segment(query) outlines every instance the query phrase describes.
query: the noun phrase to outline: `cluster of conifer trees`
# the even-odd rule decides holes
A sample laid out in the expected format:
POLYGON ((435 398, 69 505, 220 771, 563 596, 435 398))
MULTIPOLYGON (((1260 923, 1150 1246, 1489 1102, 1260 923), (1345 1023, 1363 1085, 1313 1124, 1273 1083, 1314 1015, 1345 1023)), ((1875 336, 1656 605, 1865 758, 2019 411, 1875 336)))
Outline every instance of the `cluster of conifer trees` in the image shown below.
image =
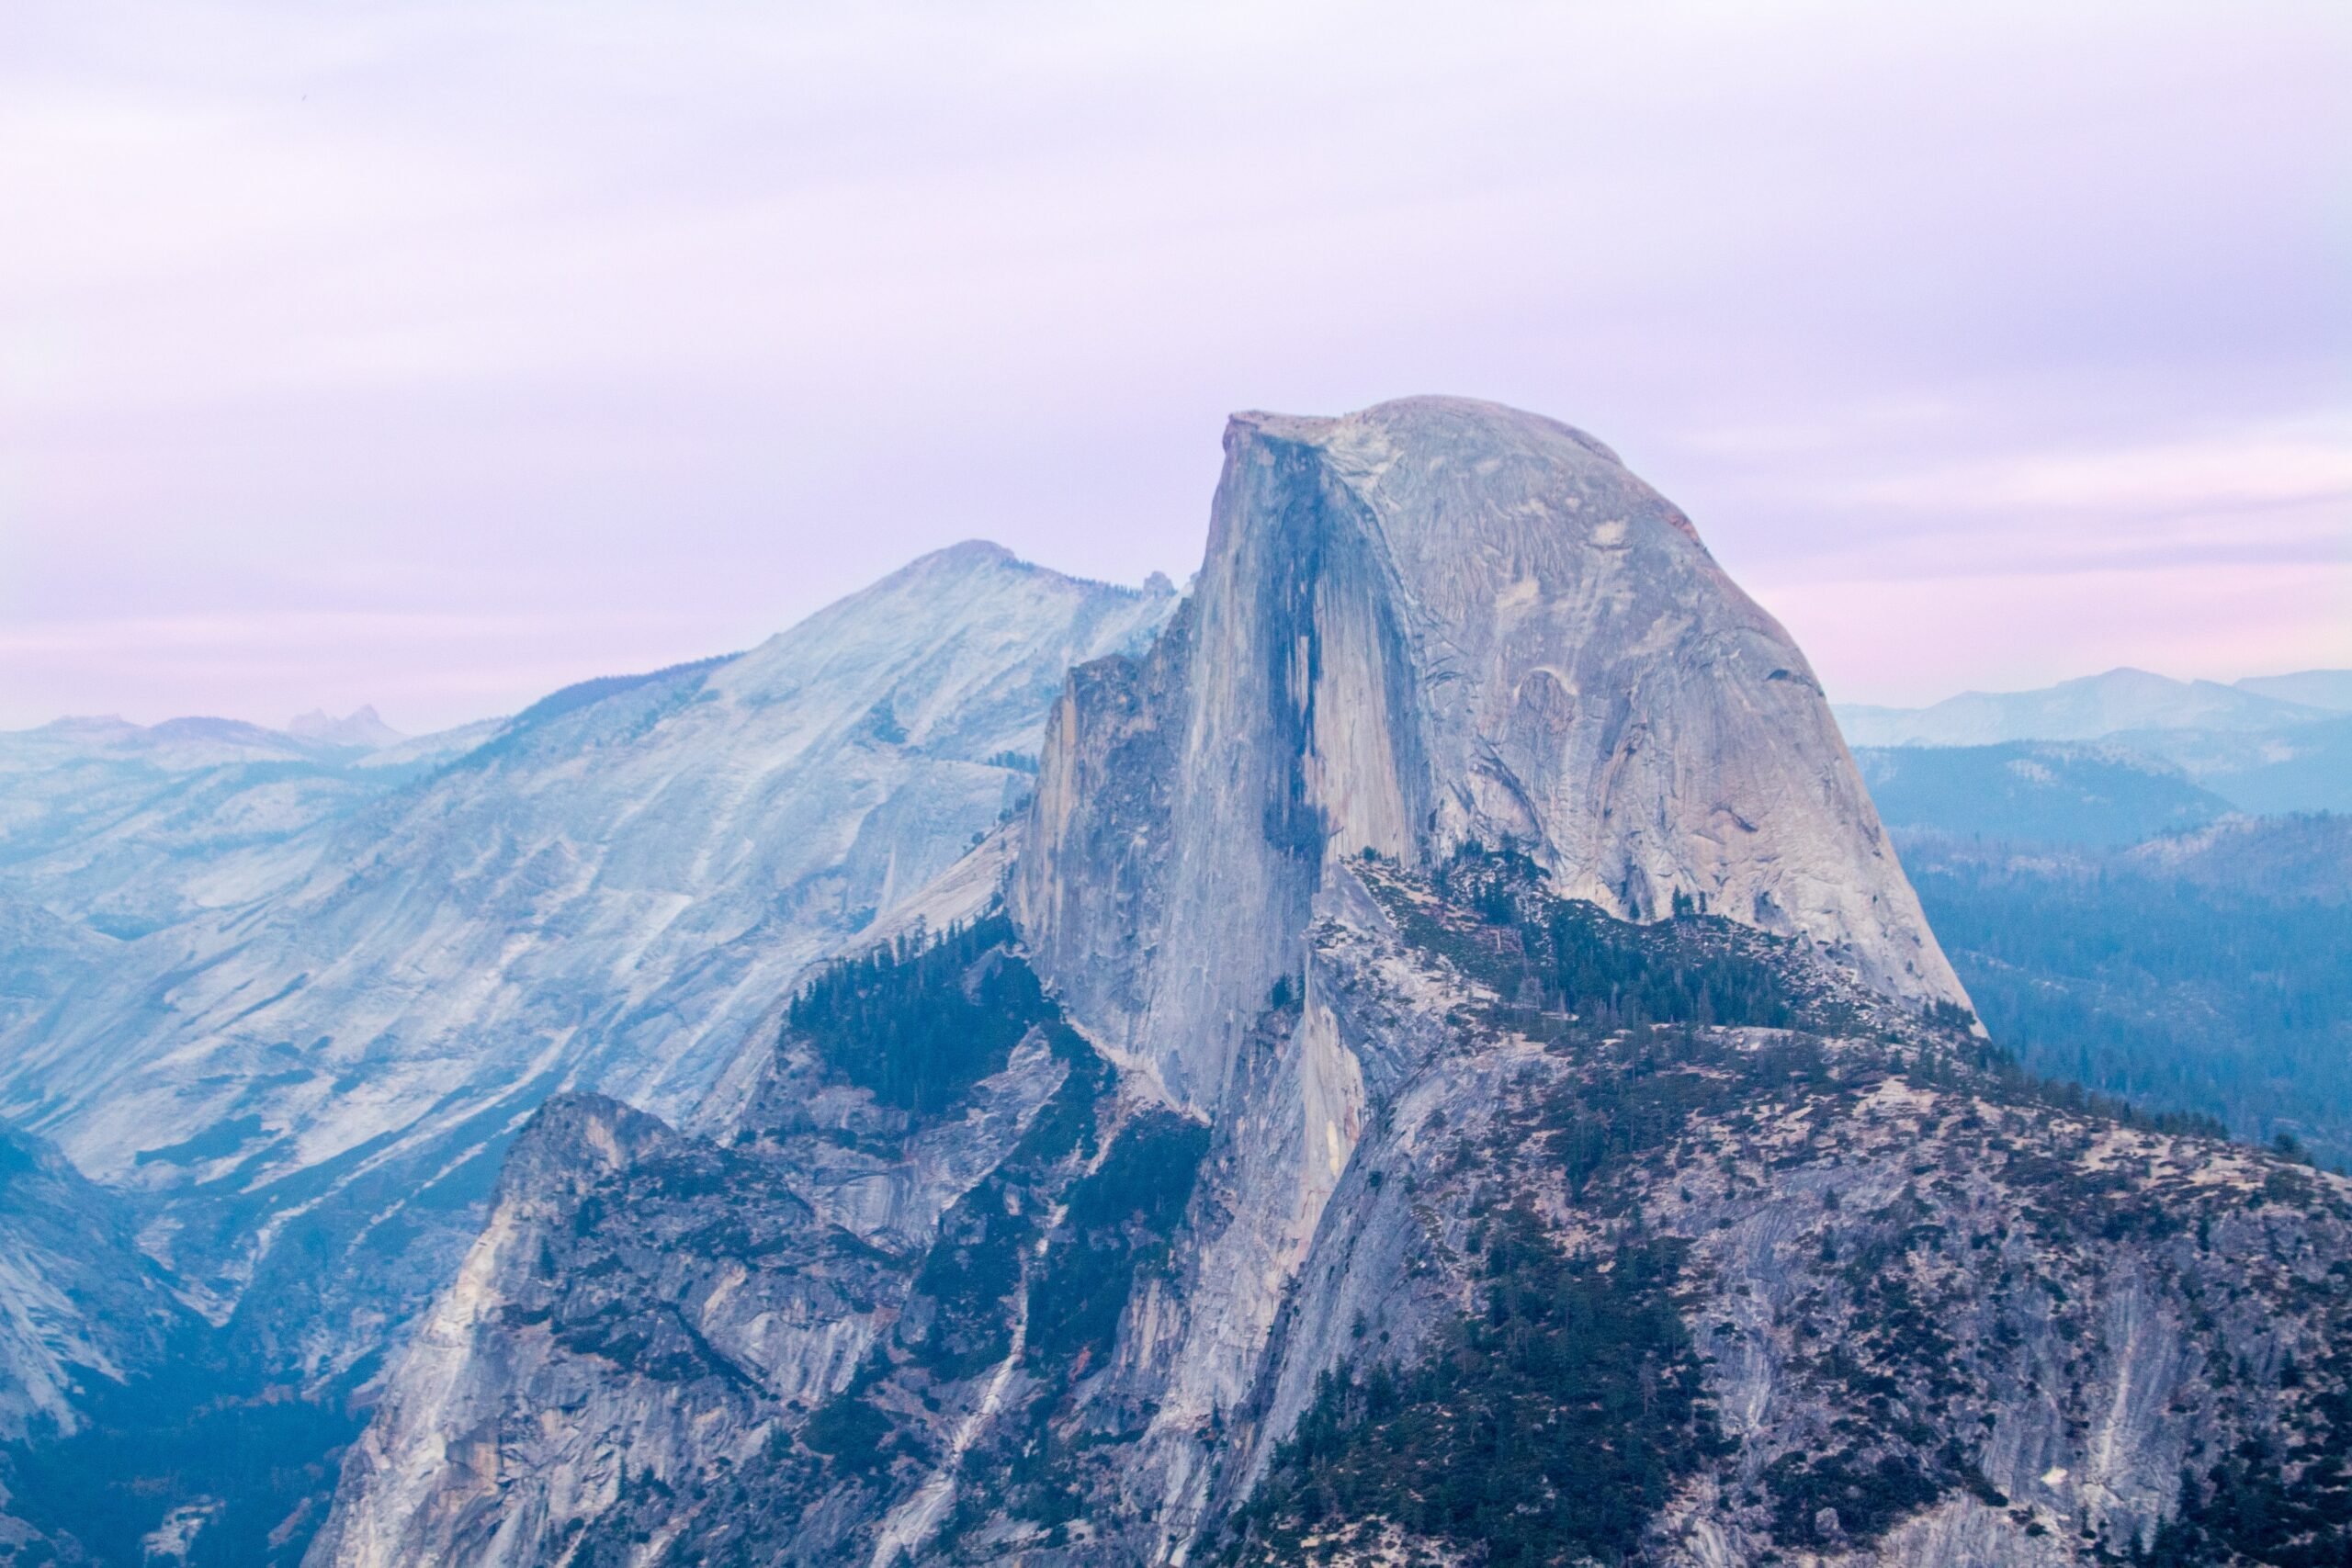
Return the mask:
POLYGON ((933 936, 920 930, 827 967, 789 1004, 786 1031, 806 1036, 825 1064, 882 1101, 922 1116, 938 1114, 964 1094, 975 1082, 1003 1066, 1012 1048, 1031 1026, 1057 1017, 1029 966, 995 952, 1014 941, 1011 922, 1000 913, 933 936))
POLYGON ((2064 866, 2041 870, 2008 857, 1925 861, 1913 878, 1933 928, 1957 967, 1991 1035, 2035 1076, 2072 1081, 2150 1109, 2207 1113, 2239 1136, 2267 1143, 2285 1134, 2332 1167, 2352 1166, 2352 904, 2204 886, 2117 862, 2088 873, 2064 866))

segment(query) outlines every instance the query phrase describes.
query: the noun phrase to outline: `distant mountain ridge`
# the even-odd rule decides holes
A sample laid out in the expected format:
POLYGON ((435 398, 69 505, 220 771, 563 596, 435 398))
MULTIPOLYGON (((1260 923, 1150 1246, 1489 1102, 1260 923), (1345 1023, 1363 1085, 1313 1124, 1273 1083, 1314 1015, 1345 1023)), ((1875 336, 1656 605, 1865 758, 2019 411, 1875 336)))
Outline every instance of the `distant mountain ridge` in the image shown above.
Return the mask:
POLYGON ((372 705, 368 704, 338 719, 319 709, 294 716, 285 727, 288 733, 334 744, 351 745, 376 750, 410 738, 383 722, 372 705))
POLYGON ((2334 670, 2314 670, 2276 676, 2245 678, 2234 683, 2238 688, 2273 698, 2338 712, 2352 712, 2352 671, 2334 670))
POLYGON ((2023 693, 1966 693, 1917 710, 1845 704, 1832 707, 1847 740, 1856 750, 2006 746, 2018 743, 2093 742, 2139 758, 2158 772, 2177 772, 2235 808, 2247 811, 2352 810, 2352 671, 2315 671, 2236 682, 2179 681, 2127 667, 2023 693))
POLYGON ((1849 744, 1859 746, 1983 745, 2021 740, 2090 740, 2126 731, 2188 729, 2252 732, 2324 720, 2341 708, 2290 698, 2280 688, 2317 693, 2333 691, 2335 682, 2352 683, 2352 671, 2321 671, 2268 679, 2269 692, 2243 682, 2233 685, 2202 680, 2181 681, 2127 667, 2034 690, 2012 693, 1967 692, 1917 710, 1855 705, 1832 705, 1849 744))
POLYGON ((19 1280, 0 1262, 0 1373, 45 1391, 14 1421, 0 1399, 0 1559, 24 1520, 72 1532, 104 1561, 139 1562, 141 1523, 83 1524, 115 1472, 182 1491, 201 1563, 291 1562, 318 1518, 327 1450, 347 1438, 345 1408, 462 1255, 513 1135, 550 1094, 599 1088, 677 1114, 752 1047, 803 972, 871 926, 953 917, 958 904, 923 897, 962 860, 986 897, 1003 841, 971 852, 1030 791, 1045 719, 1070 665, 1148 642, 1175 605, 1173 591, 1083 582, 976 541, 933 553, 742 653, 566 687, 511 718, 369 749, 225 720, 73 721, 0 739, 0 1100, 139 1245, 114 1247, 90 1224, 88 1257, 35 1248, 19 1280), (183 1303, 183 1346, 98 1359, 104 1337, 74 1317, 77 1274, 112 1279, 124 1261, 155 1271, 183 1303), (6 1449, 38 1416, 65 1428, 28 1453, 6 1449), (234 1482, 246 1450, 274 1455, 266 1486, 234 1482), (15 1302, 31 1301, 55 1321, 10 1337, 15 1302))
POLYGON ((1924 829, 1943 833, 2046 843, 2122 847, 2161 834, 2200 828, 2232 813, 2232 802, 2191 782, 2180 769, 2119 746, 2098 743, 2013 741, 1985 746, 1856 748, 1853 755, 1883 818, 1892 829, 1924 829))

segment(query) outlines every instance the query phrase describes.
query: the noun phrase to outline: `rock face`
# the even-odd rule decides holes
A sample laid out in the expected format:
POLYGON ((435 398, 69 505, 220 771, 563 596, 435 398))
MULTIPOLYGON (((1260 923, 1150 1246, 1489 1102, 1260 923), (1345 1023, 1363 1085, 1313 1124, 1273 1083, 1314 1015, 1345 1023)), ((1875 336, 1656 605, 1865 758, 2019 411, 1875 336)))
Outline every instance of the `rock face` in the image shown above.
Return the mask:
MULTIPOLYGON (((1004 841, 970 854, 1030 790, 1046 714, 1071 664, 1138 646, 1168 616, 1175 596, 1073 580, 975 543, 937 553, 741 656, 566 689, 507 721, 366 752, 222 723, 66 725, 0 743, 0 1096, 100 1183, 138 1250, 194 1308, 191 1346, 107 1363, 133 1375, 126 1393, 28 1360, 22 1404, 92 1389, 105 1397, 82 1431, 0 1461, 0 1485, 46 1529, 98 1511, 118 1515, 78 1548, 112 1562, 153 1529, 188 1544, 190 1563, 291 1563, 321 1519, 352 1397, 365 1403, 410 1323, 464 1260, 514 1135, 550 1096, 603 1089, 675 1111, 758 1079, 778 1010, 805 969, 866 931, 956 918, 959 878, 992 897, 1004 841)), ((68 1250, 27 1254, 14 1294, 54 1314, 44 1332, 58 1345, 110 1343, 104 1322, 70 1322, 89 1267, 68 1250)))
POLYGON ((233 1193, 246 1216, 216 1217, 217 1201, 150 1242, 227 1309, 286 1230, 351 1192, 364 1225, 398 1195, 491 1158, 470 1179, 485 1190, 498 1153, 537 1102, 561 1088, 604 1089, 653 1107, 691 1107, 804 968, 953 863, 1027 788, 1042 716, 1069 665, 1148 638, 1173 600, 1067 579, 978 543, 934 555, 743 655, 637 679, 594 682, 546 699, 477 747, 346 822, 296 886, 126 944, 102 970, 54 999, 6 1059, 6 1104, 96 1177, 157 1194, 233 1193))
POLYGON ((137 1248, 135 1216, 119 1197, 87 1181, 54 1147, 0 1122, 0 1562, 75 1562, 76 1542, 44 1530, 53 1498, 37 1498, 29 1508, 13 1493, 28 1484, 17 1460, 25 1444, 62 1442, 85 1431, 90 1406, 165 1360, 197 1319, 171 1292, 167 1280, 137 1248))
MULTIPOLYGON (((1335 865, 1305 943, 1303 987, 1261 1009, 1215 1126, 1170 1111, 1046 1012, 957 1100, 910 1115, 867 1087, 910 1061, 904 1030, 850 1031, 848 1053, 791 1030, 731 1134, 691 1138, 606 1100, 553 1102, 516 1147, 494 1215, 353 1456, 311 1564, 728 1562, 1647 1562, 1655 1563, 2087 1564, 2149 1549, 2188 1562, 2332 1562, 2352 1520, 2352 1185, 2245 1149, 2054 1107, 1974 1063, 1973 1037, 1908 1018, 1811 953, 1711 917, 1635 927, 1549 896, 1526 863, 1465 856, 1429 877, 1365 861, 1335 865)), ((928 986, 973 996, 1021 963, 985 928, 928 986)), ((910 996, 912 964, 892 962, 869 994, 910 996)))
POLYGON ((190 1320, 157 1270, 135 1247, 133 1218, 117 1198, 88 1182, 52 1147, 0 1122, 0 1443, 17 1441, 39 1430, 72 1432, 78 1428, 81 1385, 95 1378, 116 1381, 156 1362, 175 1331, 190 1320))
POLYGON ((1668 915, 1679 901, 1829 947, 1875 987, 1915 1001, 1966 1000, 1925 924, 1804 658, 1779 626, 1724 576, 1685 517, 1589 436, 1547 419, 1458 399, 1412 399, 1334 421, 1242 414, 1228 428, 1206 560, 1183 615, 1144 662, 1083 671, 1057 711, 1012 907, 1043 969, 1104 1043, 1149 1061, 1181 1099, 1213 1106, 1237 1035, 1276 976, 1293 971, 1323 858, 1368 850, 1425 867, 1469 842, 1522 845, 1564 893, 1637 920, 1668 915))
POLYGON ((1080 666, 1059 700, 1021 843, 993 840, 920 903, 964 925, 935 944, 915 931, 823 975, 688 1134, 598 1100, 551 1103, 517 1146, 492 1219, 353 1455, 313 1568, 347 1564, 1504 1562, 2084 1564, 2145 1548, 2178 1561, 2335 1561, 2352 1519, 2352 1187, 2283 1160, 2046 1099, 1984 1052, 1799 655, 1710 561, 1684 520, 1575 431, 1487 405, 1423 399, 1336 421, 1238 419, 1197 590, 1148 654, 1080 666), (1011 852, 1006 910, 981 915, 982 869, 1011 852))

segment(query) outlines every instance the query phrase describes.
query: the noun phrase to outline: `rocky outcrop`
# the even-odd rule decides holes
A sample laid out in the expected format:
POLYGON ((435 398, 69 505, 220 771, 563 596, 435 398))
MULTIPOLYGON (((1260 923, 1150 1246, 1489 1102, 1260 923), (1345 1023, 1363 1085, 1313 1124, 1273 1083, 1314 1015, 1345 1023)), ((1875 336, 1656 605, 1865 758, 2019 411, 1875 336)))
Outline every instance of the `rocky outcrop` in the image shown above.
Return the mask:
MULTIPOLYGON (((828 1442, 808 1421, 854 1381, 873 1382, 876 1346, 935 1344, 948 1335, 954 1298, 927 1259, 953 1210, 1025 1156, 1052 1108, 1091 1110, 1095 1077, 1080 1086, 1015 987, 1007 1011, 974 1010, 965 1023, 1001 1024, 1015 1042, 941 1114, 913 1113, 827 1069, 806 1035, 787 1034, 720 1140, 695 1138, 603 1097, 558 1099, 538 1114, 509 1159, 489 1224, 418 1334, 397 1381, 345 1469, 341 1499, 308 1561, 365 1568, 415 1562, 509 1564, 626 1560, 631 1539, 770 1540, 783 1534, 831 1548, 879 1523, 874 1499, 857 1491, 814 1508, 803 1467, 789 1462, 795 1433, 828 1442)), ((1010 962, 992 945, 933 979, 956 987, 1010 962)))
POLYGON ((398 1382, 345 1464, 343 1501, 311 1560, 385 1567, 419 1562, 529 1563, 558 1561, 589 1523, 628 1504, 632 1488, 758 1461, 767 1434, 766 1399, 817 1401, 854 1372, 884 1306, 865 1290, 884 1269, 833 1256, 827 1227, 777 1179, 777 1165, 690 1141, 611 1100, 568 1099, 551 1102, 516 1149, 489 1224, 415 1338, 398 1382))
MULTIPOLYGON (((1971 1033, 1912 1018, 1812 951, 1713 918, 1632 926, 1549 895, 1531 863, 1473 855, 1425 874, 1363 859, 1334 866, 1305 939, 1300 983, 1267 999, 1238 1058, 1229 1114, 1202 1128, 1046 1021, 951 1108, 910 1119, 843 1074, 887 1075, 907 1035, 851 1032, 827 1054, 790 1032, 728 1138, 687 1138, 605 1101, 551 1105, 517 1149, 493 1220, 354 1457, 313 1564, 726 1562, 1113 1563, 1639 1561, 1663 1564, 2086 1564, 2158 1548, 2188 1562, 2339 1550, 2352 1495, 2352 1184, 2246 1149, 2054 1107, 1979 1060, 1971 1033)), ((1019 960, 995 947, 953 959, 966 993, 1019 960)))
POLYGON ((89 1406, 164 1363, 196 1321, 136 1244, 134 1215, 118 1196, 89 1183, 53 1146, 0 1122, 0 1562, 75 1561, 76 1543, 56 1527, 60 1498, 14 1496, 27 1483, 17 1460, 25 1445, 59 1441, 86 1432, 89 1406))
MULTIPOLYGON (((1585 435, 1490 405, 1423 399, 1336 421, 1238 419, 1198 587, 1149 652, 1078 668, 1059 701, 1000 914, 931 943, 913 923, 801 994, 764 1061, 730 1077, 694 1137, 592 1103, 548 1110, 510 1169, 497 1214, 352 1462, 313 1563, 1022 1562, 1035 1568, 1148 1562, 2086 1563, 2147 1550, 2194 1562, 2338 1551, 2352 1517, 2352 1187, 2289 1161, 2050 1100, 1985 1051, 1797 652, 1713 565, 1683 519, 1585 435)), ((1006 836, 910 907, 967 913, 1006 836)))
POLYGON ((1784 631, 1721 572, 1686 518, 1589 436, 1550 420, 1467 400, 1413 399, 1332 421, 1245 413, 1229 425, 1205 565, 1178 622, 1144 660, 1081 671, 1056 710, 1012 906, 1040 964, 1098 1039, 1148 1064, 1175 1095, 1203 1108, 1216 1104, 1240 1032, 1276 976, 1292 971, 1325 860, 1366 850, 1427 867, 1467 842, 1523 847, 1561 892, 1634 919, 1659 919, 1682 903, 1821 945, 1879 989, 1913 1002, 1965 1003, 1894 856, 1809 668, 1784 631))
POLYGON ((428 1269, 444 1280, 465 1238, 442 1235, 445 1213, 473 1228, 498 1157, 537 1104, 560 1089, 600 1089, 673 1114, 690 1109, 765 1023, 797 976, 956 863, 1027 792, 1043 716, 1070 665, 1148 640, 1174 600, 1064 577, 976 542, 931 556, 741 656, 564 690, 516 716, 485 742, 344 823, 312 871, 289 889, 127 942, 48 1004, 5 1055, 6 1102, 97 1178, 151 1192, 166 1211, 149 1243, 225 1314, 256 1279, 303 1307, 279 1348, 313 1365, 351 1359, 373 1347, 363 1323, 383 1302, 317 1300, 316 1252, 379 1230, 423 1188, 469 1198, 424 1207, 428 1269), (273 1274, 274 1255, 299 1260, 290 1277, 273 1274))

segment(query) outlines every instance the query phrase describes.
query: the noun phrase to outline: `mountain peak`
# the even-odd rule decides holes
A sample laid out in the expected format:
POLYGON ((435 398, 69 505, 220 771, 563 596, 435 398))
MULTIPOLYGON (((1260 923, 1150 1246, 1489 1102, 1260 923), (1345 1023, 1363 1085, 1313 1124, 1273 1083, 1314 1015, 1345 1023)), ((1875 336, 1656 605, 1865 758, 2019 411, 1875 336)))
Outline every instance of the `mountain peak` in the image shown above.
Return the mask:
POLYGON ((939 567, 965 568, 1000 566, 1035 568, 1008 547, 989 539, 975 537, 954 543, 919 557, 903 570, 912 571, 939 567))
POLYGON ((1050 736, 1013 904, 1033 948, 1097 1035, 1155 1062, 1180 1096, 1209 1096, 1227 1069, 1226 1020, 1250 1015, 1291 958, 1329 867, 1365 854, 1424 869, 1474 846, 1517 846, 1562 894, 1640 920, 1695 903, 1770 931, 1815 940, 1885 991, 1915 1001, 1963 999, 1885 840, 1807 664, 1784 630, 1723 574, 1681 512, 1624 468, 1605 445, 1559 422, 1475 400, 1421 397, 1327 420, 1256 412, 1233 419, 1195 598, 1136 673, 1081 671, 1050 736), (1142 973, 1111 973, 1087 959, 1126 945, 1139 908, 1160 922, 1132 942, 1142 973), (1149 766, 1170 775, 1148 791, 1135 781, 1149 766), (1086 864, 1104 853, 1148 866, 1086 864))
POLYGON ((930 585, 941 582, 1061 584, 1105 587, 1114 585, 1093 583, 1025 558, 1001 544, 976 536, 922 554, 852 597, 855 599, 867 594, 887 594, 912 585, 930 585))
POLYGON ((1447 447, 1460 448, 1486 457, 1514 449, 1540 453, 1555 463, 1568 456, 1557 447, 1563 441, 1590 457, 1622 468, 1622 460, 1612 448, 1583 430, 1553 418, 1489 400, 1450 395, 1419 395, 1389 400, 1341 416, 1302 416, 1248 410, 1230 416, 1233 429, 1254 431, 1271 439, 1295 441, 1338 448, 1372 442, 1419 448, 1438 458, 1447 447))
POLYGON ((285 727, 286 733, 303 739, 336 745, 362 747, 373 750, 398 743, 408 737, 384 722, 372 705, 364 705, 348 715, 337 719, 322 709, 314 709, 289 718, 285 727))

